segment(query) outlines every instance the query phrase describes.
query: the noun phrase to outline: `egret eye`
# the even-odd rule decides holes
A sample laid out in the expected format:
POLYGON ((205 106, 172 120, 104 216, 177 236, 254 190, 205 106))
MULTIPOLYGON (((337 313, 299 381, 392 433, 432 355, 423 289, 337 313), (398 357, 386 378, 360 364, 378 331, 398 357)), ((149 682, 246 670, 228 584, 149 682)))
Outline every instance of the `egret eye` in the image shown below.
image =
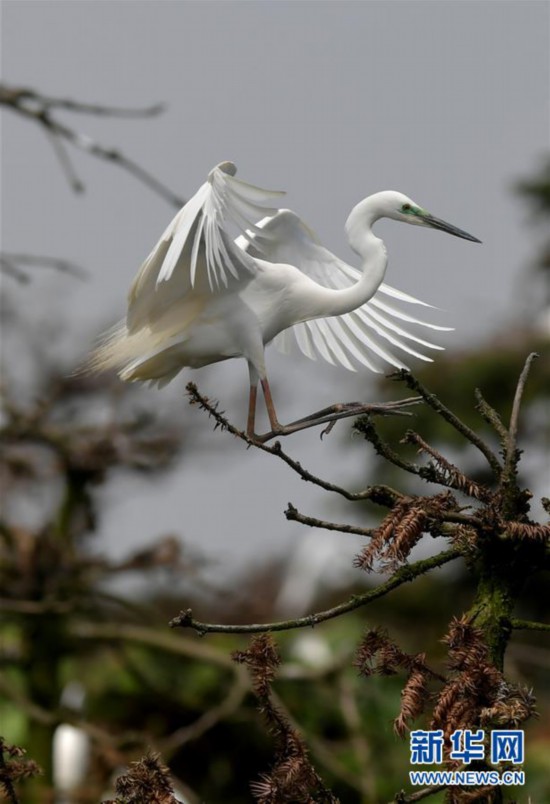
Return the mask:
POLYGON ((410 203, 405 203, 404 205, 403 203, 402 210, 403 212, 407 212, 411 210, 411 208, 412 208, 410 203))

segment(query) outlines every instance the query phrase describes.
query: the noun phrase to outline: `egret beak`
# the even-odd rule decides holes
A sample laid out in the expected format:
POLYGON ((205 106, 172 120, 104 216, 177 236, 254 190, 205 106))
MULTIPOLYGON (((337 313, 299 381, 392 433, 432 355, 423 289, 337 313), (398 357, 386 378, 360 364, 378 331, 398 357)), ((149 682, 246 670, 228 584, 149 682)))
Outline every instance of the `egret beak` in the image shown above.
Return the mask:
POLYGON ((419 217, 422 219, 425 224, 431 227, 445 232, 450 234, 473 242, 479 243, 483 242, 477 238, 458 228, 442 220, 437 218, 426 212, 422 211, 419 217))

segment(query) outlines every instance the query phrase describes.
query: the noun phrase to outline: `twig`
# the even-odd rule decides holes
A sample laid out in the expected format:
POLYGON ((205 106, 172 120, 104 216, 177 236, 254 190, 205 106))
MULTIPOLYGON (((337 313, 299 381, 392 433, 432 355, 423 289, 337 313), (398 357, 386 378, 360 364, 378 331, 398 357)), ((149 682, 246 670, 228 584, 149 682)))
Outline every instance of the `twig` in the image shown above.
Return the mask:
POLYGON ((86 279, 87 273, 77 265, 67 260, 49 257, 48 256, 1 252, 0 255, 0 269, 13 278, 22 283, 27 283, 31 281, 31 276, 22 269, 22 266, 42 267, 51 268, 70 275, 79 279, 86 279))
POLYGON ((503 474, 503 480, 510 480, 518 460, 517 447, 517 443, 518 423, 522 397, 532 361, 540 356, 536 353, 532 351, 527 358, 517 384, 508 431, 508 437, 506 441, 505 456, 505 464, 503 474))
POLYGON ((9 103, 16 101, 20 104, 36 103, 37 107, 57 108, 76 113, 83 113, 98 116, 104 116, 120 118, 141 118, 155 116, 165 111, 165 105, 161 103, 152 105, 148 107, 132 108, 123 108, 84 103, 70 99, 47 96, 30 89, 21 89, 11 90, 2 84, 0 98, 0 103, 5 102, 3 98, 7 98, 9 103))
POLYGON ((514 618, 510 620, 510 624, 513 629, 520 630, 529 630, 543 632, 550 632, 550 624, 542 623, 514 618))
POLYGON ((137 163, 127 157, 120 151, 102 146, 87 136, 74 131, 66 126, 47 118, 47 122, 41 121, 44 126, 50 128, 54 134, 65 139, 78 149, 98 158, 114 163, 129 173, 163 197, 176 208, 180 208, 185 204, 184 200, 173 192, 137 163))
POLYGON ((500 479, 501 471, 501 466, 499 460, 482 439, 441 402, 436 395, 428 391, 410 372, 404 370, 400 370, 391 374, 390 378, 405 382, 408 388, 420 394, 427 404, 476 447, 484 455, 496 477, 500 479))
POLYGON ((397 794, 390 804, 408 804, 425 799, 448 788, 446 785, 435 785, 433 786, 424 788, 408 795, 403 791, 397 794))
POLYGON ((0 254, 0 268, 4 273, 22 284, 26 284, 30 282, 31 277, 23 271, 19 269, 17 265, 13 264, 5 255, 0 254))
POLYGON ((163 107, 159 104, 141 109, 124 109, 76 102, 68 99, 59 99, 45 96, 33 90, 22 88, 12 88, 0 84, 0 105, 4 105, 16 113, 40 125, 51 139, 72 189, 79 191, 85 189, 74 171, 63 148, 63 141, 97 158, 115 163, 178 208, 184 205, 185 201, 173 192, 137 163, 127 157, 118 150, 104 147, 90 137, 71 128, 54 117, 52 112, 62 109, 66 111, 113 117, 149 117, 162 111, 163 107))
POLYGON ((369 416, 360 418, 353 428, 362 434, 374 447, 376 452, 389 462, 409 473, 413 474, 420 475, 422 470, 419 466, 403 459, 392 449, 388 443, 381 438, 369 416))
POLYGON ((356 526, 331 522, 303 515, 289 502, 288 507, 285 511, 285 517, 290 521, 295 521, 312 527, 316 527, 332 531, 336 531, 351 534, 355 534, 365 536, 372 536, 376 529, 370 528, 363 528, 356 526))
POLYGON ((70 187, 76 193, 83 193, 86 188, 78 176, 61 138, 52 131, 48 130, 46 132, 48 139, 57 158, 62 171, 63 172, 70 187))
POLYGON ((477 404, 476 403, 476 408, 484 420, 494 428, 498 435, 503 446, 504 446, 508 437, 508 432, 496 410, 485 400, 480 390, 476 388, 474 392, 477 404))
POLYGON ((190 404, 198 404, 200 408, 206 410, 211 417, 216 421, 215 429, 219 427, 244 441, 249 447, 253 447, 278 457, 288 465, 304 480, 310 482, 324 489, 341 495, 350 501, 369 500, 384 506, 390 507, 404 495, 388 486, 380 485, 372 486, 361 492, 353 493, 343 488, 317 477, 302 467, 300 463, 292 458, 282 450, 280 442, 276 442, 271 446, 253 440, 229 422, 227 418, 217 410, 217 403, 211 403, 208 398, 201 395, 194 383, 188 383, 186 389, 190 398, 190 404))
POLYGON ((330 609, 295 619, 271 623, 243 625, 219 624, 203 623, 193 619, 191 610, 183 611, 169 622, 170 627, 191 628, 201 635, 209 633, 260 633, 312 627, 322 622, 339 617, 348 612, 366 605, 379 598, 384 596, 396 588, 431 570, 457 558, 461 555, 460 550, 452 548, 428 559, 420 560, 412 564, 403 566, 394 573, 389 580, 364 594, 352 596, 349 600, 330 609))

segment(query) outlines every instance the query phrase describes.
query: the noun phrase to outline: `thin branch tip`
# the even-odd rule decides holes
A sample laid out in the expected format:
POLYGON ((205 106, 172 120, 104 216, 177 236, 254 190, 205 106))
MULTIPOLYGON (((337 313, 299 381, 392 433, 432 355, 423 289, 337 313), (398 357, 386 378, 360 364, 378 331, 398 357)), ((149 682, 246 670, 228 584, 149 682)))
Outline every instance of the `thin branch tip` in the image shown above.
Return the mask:
POLYGON ((502 468, 499 460, 486 443, 467 425, 460 419, 446 406, 442 403, 438 396, 427 389, 410 371, 401 369, 389 375, 390 379, 405 382, 408 388, 418 393, 429 406, 458 432, 477 448, 485 457, 495 477, 500 478, 502 468))
POLYGON ((177 208, 182 207, 186 202, 157 179, 154 175, 116 149, 106 147, 87 135, 61 121, 55 113, 61 111, 86 114, 103 117, 132 118, 150 117, 161 113, 165 108, 164 104, 156 104, 142 109, 114 107, 83 103, 64 98, 50 97, 28 88, 13 88, 0 83, 0 104, 40 126, 50 140, 65 176, 72 190, 79 193, 84 192, 84 185, 77 175, 65 150, 65 145, 69 145, 94 157, 115 163, 177 208))
POLYGON ((532 362, 540 356, 537 352, 531 352, 526 359, 518 380, 514 397, 506 441, 504 451, 505 455, 504 468, 502 475, 502 479, 503 483, 511 483, 516 472, 520 456, 517 445, 520 411, 524 392, 532 362))

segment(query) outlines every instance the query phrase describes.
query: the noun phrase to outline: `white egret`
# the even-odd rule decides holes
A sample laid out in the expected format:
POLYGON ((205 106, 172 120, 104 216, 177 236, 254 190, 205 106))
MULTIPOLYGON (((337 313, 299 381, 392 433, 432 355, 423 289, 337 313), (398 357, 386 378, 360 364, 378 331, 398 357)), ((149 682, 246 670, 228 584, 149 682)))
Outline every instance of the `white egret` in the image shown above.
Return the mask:
MULTIPOLYGON (((271 206, 282 193, 264 190, 235 178, 236 168, 230 161, 215 166, 202 186, 173 219, 141 267, 129 293, 127 319, 110 332, 91 358, 91 369, 117 368, 124 381, 148 381, 162 387, 185 367, 195 368, 239 356, 247 360, 250 382, 247 434, 254 439, 257 387, 261 383, 272 433, 289 433, 304 426, 297 422, 285 427, 279 424, 266 372, 264 349, 271 341, 285 353, 295 347, 311 359, 318 357, 355 371, 354 362, 379 372, 373 354, 396 367, 407 367, 390 349, 390 344, 410 355, 430 361, 410 344, 440 349, 403 328, 399 322, 419 324, 432 329, 447 329, 414 318, 388 303, 387 297, 413 304, 429 305, 382 283, 388 262, 385 245, 372 231, 373 223, 384 217, 418 226, 431 227, 474 242, 478 239, 432 216, 408 197, 396 191, 378 192, 354 206, 345 224, 350 246, 362 260, 361 270, 351 267, 322 246, 314 233, 294 212, 271 206), (235 224, 241 233, 234 242, 229 232, 235 224)), ((311 421, 318 413, 300 422, 311 421)))

